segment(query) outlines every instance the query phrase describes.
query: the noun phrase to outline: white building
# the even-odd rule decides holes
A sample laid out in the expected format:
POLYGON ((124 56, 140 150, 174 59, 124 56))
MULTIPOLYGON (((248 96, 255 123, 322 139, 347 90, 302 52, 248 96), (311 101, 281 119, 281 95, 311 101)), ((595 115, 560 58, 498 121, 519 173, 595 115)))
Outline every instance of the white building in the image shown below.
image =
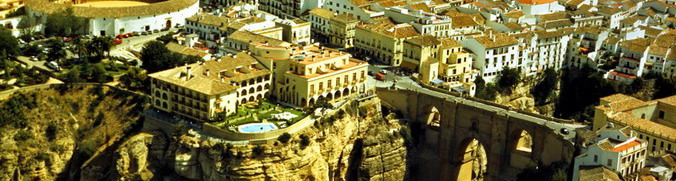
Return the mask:
POLYGON ((519 47, 521 54, 518 59, 517 64, 519 67, 523 66, 522 73, 528 76, 543 72, 547 69, 550 68, 557 70, 561 69, 564 64, 566 52, 568 46, 569 36, 568 38, 569 31, 534 31, 515 35, 514 36, 519 38, 519 47))
POLYGON ((328 9, 328 10, 337 14, 351 14, 357 19, 363 22, 368 22, 371 18, 381 16, 385 13, 381 11, 372 10, 368 7, 373 3, 370 1, 343 0, 331 0, 333 1, 328 1, 323 4, 322 8, 328 9))
POLYGON ((641 139, 637 138, 635 133, 628 127, 616 128, 609 126, 608 128, 600 130, 600 134, 596 141, 596 143, 588 147, 587 151, 575 158, 573 176, 572 180, 575 181, 579 180, 579 171, 581 166, 603 166, 618 173, 626 180, 638 180, 638 171, 645 166, 645 163, 648 143, 641 139))
POLYGON ((609 32, 600 27, 596 26, 597 27, 578 27, 573 31, 571 39, 568 44, 568 51, 564 54, 566 54, 567 66, 572 67, 581 67, 586 64, 591 66, 596 67, 600 65, 605 62, 600 62, 600 53, 604 52, 599 52, 608 36, 609 32))
POLYGON ((545 14, 562 11, 565 11, 565 7, 559 4, 558 1, 554 0, 517 0, 516 3, 518 7, 522 11, 527 15, 538 15, 545 14))
POLYGON ((93 35, 105 36, 106 35, 114 35, 132 32, 150 31, 155 30, 165 29, 176 26, 181 26, 185 24, 185 18, 189 17, 197 13, 199 9, 199 0, 171 0, 145 4, 131 4, 128 6, 117 6, 113 7, 95 2, 88 2, 72 5, 68 5, 61 2, 44 0, 28 0, 25 2, 28 15, 37 17, 44 23, 47 15, 63 9, 67 6, 73 7, 74 16, 88 19, 88 24, 87 33, 93 35))
POLYGON ((497 77, 505 66, 522 70, 525 64, 525 62, 519 60, 518 40, 508 35, 501 33, 493 33, 490 30, 487 35, 469 38, 461 42, 462 46, 475 54, 473 65, 473 68, 480 70, 480 74, 486 81, 491 82, 497 77))
POLYGON ((390 18, 397 23, 408 23, 415 27, 417 31, 424 35, 424 34, 428 34, 440 38, 444 38, 452 36, 451 18, 430 13, 425 12, 420 10, 409 9, 400 7, 394 7, 388 8, 385 12, 385 16, 390 18))

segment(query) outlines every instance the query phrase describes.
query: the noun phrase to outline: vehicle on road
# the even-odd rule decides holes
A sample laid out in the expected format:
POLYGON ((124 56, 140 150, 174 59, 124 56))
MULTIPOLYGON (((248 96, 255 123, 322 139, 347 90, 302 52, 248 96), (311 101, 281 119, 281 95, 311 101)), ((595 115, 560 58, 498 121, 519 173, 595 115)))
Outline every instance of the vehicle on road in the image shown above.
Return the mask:
POLYGON ((119 38, 117 38, 113 40, 113 43, 116 45, 118 45, 122 43, 123 41, 119 38))
POLYGON ((38 61, 38 58, 35 56, 31 56, 30 59, 32 61, 38 61))
POLYGON ((48 68, 52 69, 58 72, 59 71, 61 70, 60 66, 55 62, 45 62, 44 66, 45 65, 48 68))
POLYGON ((132 32, 133 36, 140 36, 141 34, 141 33, 137 31, 133 31, 135 32, 132 32))
POLYGON ((381 69, 380 72, 382 74, 386 74, 389 72, 387 70, 383 69, 381 69))
POLYGON ((376 80, 383 81, 385 81, 385 75, 380 73, 379 73, 375 74, 375 76, 376 80))
POLYGON ((368 75, 373 76, 375 75, 375 71, 368 71, 368 75))

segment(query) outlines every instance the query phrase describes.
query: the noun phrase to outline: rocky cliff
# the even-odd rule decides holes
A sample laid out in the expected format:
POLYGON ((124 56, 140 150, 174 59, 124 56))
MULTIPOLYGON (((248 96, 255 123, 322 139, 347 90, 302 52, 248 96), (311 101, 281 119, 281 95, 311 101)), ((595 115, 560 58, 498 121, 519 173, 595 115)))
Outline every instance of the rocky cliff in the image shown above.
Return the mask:
POLYGON ((397 119, 386 119, 381 112, 379 101, 375 100, 359 106, 355 103, 347 106, 332 116, 323 118, 315 124, 292 136, 288 142, 276 141, 266 144, 258 145, 225 143, 221 140, 208 138, 192 132, 180 135, 168 135, 161 132, 141 133, 130 138, 115 150, 114 158, 108 163, 90 164, 82 170, 82 178, 88 180, 110 179, 115 180, 148 180, 163 179, 178 180, 182 179, 203 180, 383 180, 404 180, 407 174, 407 150, 400 132, 402 128, 397 119), (309 144, 304 145, 300 135, 308 136, 309 144))

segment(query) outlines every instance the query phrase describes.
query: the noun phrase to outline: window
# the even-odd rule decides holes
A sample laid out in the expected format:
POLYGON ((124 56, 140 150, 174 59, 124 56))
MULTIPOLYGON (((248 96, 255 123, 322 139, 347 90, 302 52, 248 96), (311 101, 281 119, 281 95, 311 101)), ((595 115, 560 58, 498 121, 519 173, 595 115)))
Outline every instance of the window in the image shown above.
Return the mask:
POLYGON ((608 159, 607 162, 607 166, 611 166, 612 164, 612 159, 608 159))
POLYGON ((598 155, 594 155, 594 162, 598 162, 598 155))
POLYGON ((659 117, 660 119, 664 119, 665 115, 665 112, 661 110, 659 112, 659 117))

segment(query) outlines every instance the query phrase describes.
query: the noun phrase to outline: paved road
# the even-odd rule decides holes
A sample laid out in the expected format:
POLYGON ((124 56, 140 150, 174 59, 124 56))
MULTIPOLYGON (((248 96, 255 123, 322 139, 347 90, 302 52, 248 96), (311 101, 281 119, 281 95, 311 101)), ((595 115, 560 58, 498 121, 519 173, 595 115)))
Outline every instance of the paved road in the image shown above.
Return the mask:
POLYGON ((47 73, 53 74, 54 70, 47 67, 43 64, 47 61, 41 60, 43 61, 33 61, 29 59, 31 58, 24 56, 17 56, 17 60, 21 63, 25 65, 27 65, 28 68, 33 67, 35 67, 41 70, 42 71, 49 72, 47 73))
POLYGON ((170 30, 166 31, 162 31, 149 35, 143 35, 126 38, 122 39, 122 43, 111 48, 110 55, 115 56, 126 57, 124 58, 134 59, 138 60, 139 59, 129 52, 129 50, 140 51, 145 43, 156 39, 161 36, 168 34, 170 32, 175 32, 179 30, 175 28, 171 28, 170 30))

